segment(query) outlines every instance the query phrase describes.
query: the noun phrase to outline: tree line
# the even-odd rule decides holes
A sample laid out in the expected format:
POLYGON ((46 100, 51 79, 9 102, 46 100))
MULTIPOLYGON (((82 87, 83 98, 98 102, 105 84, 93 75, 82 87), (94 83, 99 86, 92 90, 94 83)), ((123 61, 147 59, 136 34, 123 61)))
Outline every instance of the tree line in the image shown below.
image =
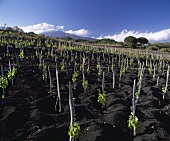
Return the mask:
POLYGON ((147 44, 149 43, 148 39, 147 39, 143 37, 136 38, 132 36, 129 36, 124 39, 124 43, 131 47, 142 46, 142 47, 147 44))

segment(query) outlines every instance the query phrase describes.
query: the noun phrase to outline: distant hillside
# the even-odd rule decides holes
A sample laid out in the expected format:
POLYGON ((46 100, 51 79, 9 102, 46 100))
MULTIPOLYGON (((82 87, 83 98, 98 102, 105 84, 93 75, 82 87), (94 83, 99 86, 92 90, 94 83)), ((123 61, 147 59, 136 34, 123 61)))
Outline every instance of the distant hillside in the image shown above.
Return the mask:
POLYGON ((115 40, 104 38, 106 39, 101 39, 90 41, 91 40, 79 39, 74 40, 75 42, 86 43, 99 44, 105 44, 110 45, 114 45, 118 44, 122 46, 123 43, 115 41, 115 40))
POLYGON ((118 42, 116 41, 108 38, 104 38, 104 39, 97 40, 96 43, 103 44, 116 44, 118 42))
POLYGON ((61 39, 68 41, 74 40, 74 39, 68 36, 64 36, 66 37, 62 37, 61 39))
POLYGON ((62 31, 50 31, 48 32, 44 32, 40 33, 46 35, 44 36, 49 36, 54 38, 58 37, 56 38, 62 38, 68 36, 73 39, 80 39, 93 41, 97 40, 89 37, 83 37, 72 34, 66 33, 62 31))

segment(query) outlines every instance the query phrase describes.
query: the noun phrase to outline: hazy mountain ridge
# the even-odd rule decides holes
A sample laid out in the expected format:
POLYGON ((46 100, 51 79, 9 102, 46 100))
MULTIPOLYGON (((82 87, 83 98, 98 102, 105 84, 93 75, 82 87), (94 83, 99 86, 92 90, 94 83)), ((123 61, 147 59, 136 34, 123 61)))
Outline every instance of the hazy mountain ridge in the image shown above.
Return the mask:
POLYGON ((62 38, 66 36, 69 36, 70 38, 77 39, 89 40, 93 41, 98 39, 95 39, 88 37, 77 36, 77 35, 66 33, 62 31, 49 31, 48 32, 44 32, 40 33, 46 35, 44 36, 49 36, 54 38, 58 37, 56 38, 62 38))

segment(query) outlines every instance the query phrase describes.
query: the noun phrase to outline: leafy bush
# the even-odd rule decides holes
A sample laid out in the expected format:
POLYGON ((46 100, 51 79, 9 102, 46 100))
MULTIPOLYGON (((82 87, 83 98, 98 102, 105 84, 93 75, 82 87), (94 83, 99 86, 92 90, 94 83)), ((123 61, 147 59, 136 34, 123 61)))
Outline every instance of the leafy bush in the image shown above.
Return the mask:
POLYGON ((166 52, 170 52, 170 48, 161 48, 160 51, 166 52))
POLYGON ((97 91, 99 91, 98 96, 98 102, 104 106, 106 103, 106 95, 105 94, 100 92, 100 90, 97 91))
POLYGON ((147 50, 152 51, 158 51, 159 49, 159 47, 155 46, 151 46, 147 47, 147 50))
POLYGON ((133 118, 133 114, 131 112, 131 116, 130 114, 128 122, 128 127, 132 129, 132 128, 136 128, 136 127, 138 123, 138 119, 135 115, 135 118, 133 118))
POLYGON ((0 87, 2 88, 6 88, 8 85, 8 79, 6 77, 2 77, 1 75, 0 80, 0 87))
POLYGON ((80 125, 79 127, 78 123, 74 122, 72 126, 69 126, 69 129, 68 134, 72 139, 76 139, 78 137, 80 130, 80 125))

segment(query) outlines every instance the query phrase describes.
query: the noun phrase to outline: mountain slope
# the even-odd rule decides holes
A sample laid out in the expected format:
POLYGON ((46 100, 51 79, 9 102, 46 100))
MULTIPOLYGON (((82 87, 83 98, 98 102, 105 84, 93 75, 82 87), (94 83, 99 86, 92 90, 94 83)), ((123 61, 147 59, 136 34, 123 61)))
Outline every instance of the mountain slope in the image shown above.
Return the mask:
POLYGON ((83 37, 72 34, 66 33, 62 31, 50 31, 48 32, 44 32, 41 34, 45 34, 43 35, 48 36, 56 38, 57 37, 58 38, 62 38, 66 36, 69 36, 70 38, 77 39, 91 40, 97 40, 89 37, 83 37))

